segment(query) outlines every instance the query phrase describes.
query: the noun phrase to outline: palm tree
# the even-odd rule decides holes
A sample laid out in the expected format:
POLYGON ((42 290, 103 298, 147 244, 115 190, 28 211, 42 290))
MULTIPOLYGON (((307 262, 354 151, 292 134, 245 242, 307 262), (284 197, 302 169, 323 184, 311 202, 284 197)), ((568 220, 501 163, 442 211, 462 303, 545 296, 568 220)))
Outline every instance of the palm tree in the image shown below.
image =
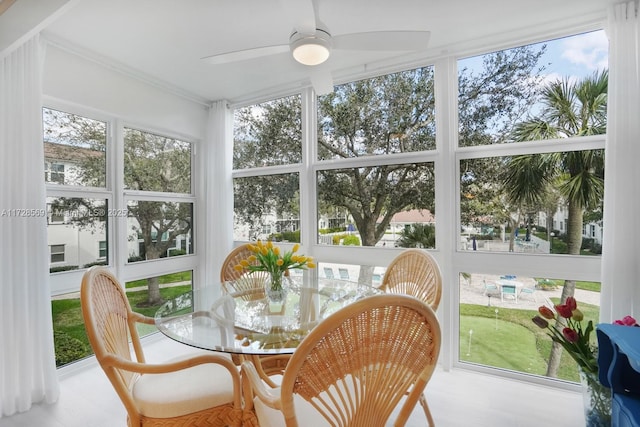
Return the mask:
MULTIPOLYGON (((557 191, 567 206, 568 213, 567 230, 568 253, 576 255, 580 253, 582 241, 583 213, 599 206, 603 195, 604 154, 602 150, 589 150, 515 156, 509 162, 502 179, 508 200, 519 206, 540 206, 553 191, 557 191)), ((513 136, 514 141, 526 141, 603 134, 606 130, 606 110, 608 79, 608 72, 605 70, 576 82, 566 78, 548 84, 542 91, 543 107, 539 116, 518 124, 514 127, 513 136)), ((547 370, 547 376, 556 377, 563 348, 559 344, 553 343, 547 370)), ((574 294, 576 281, 566 279, 561 296, 561 303, 574 294)))
POLYGON ((398 247, 411 248, 435 248, 435 227, 431 224, 427 224, 415 223, 403 229, 397 243, 398 247))

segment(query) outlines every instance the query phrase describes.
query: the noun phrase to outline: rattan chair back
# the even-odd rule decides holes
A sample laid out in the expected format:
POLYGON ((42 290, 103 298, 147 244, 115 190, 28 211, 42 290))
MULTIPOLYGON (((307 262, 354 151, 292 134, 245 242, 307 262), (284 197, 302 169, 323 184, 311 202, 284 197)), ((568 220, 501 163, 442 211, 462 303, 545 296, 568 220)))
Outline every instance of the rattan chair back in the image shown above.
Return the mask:
POLYGON ((394 259, 389 265, 384 275, 380 288, 389 293, 396 293, 414 296, 430 306, 435 312, 439 305, 442 293, 442 279, 440 270, 438 265, 434 258, 427 252, 421 249, 412 249, 405 250, 394 259))
MULTIPOLYGON (((146 364, 144 355, 136 325, 138 323, 154 324, 154 319, 132 311, 124 289, 116 278, 105 267, 93 266, 83 275, 81 287, 81 307, 87 335, 98 362, 112 384, 127 411, 127 426, 132 427, 182 427, 198 425, 217 426, 240 425, 243 419, 247 420, 247 425, 256 425, 255 417, 250 413, 244 413, 242 409, 240 379, 237 369, 229 359, 218 355, 200 354, 167 363, 146 364), (230 375, 233 383, 232 398, 228 403, 170 417, 156 418, 142 414, 132 392, 135 383, 145 374, 170 374, 206 363, 222 365, 230 375), (132 358, 131 345, 135 356, 132 358)), ((164 406, 172 403, 170 397, 163 400, 164 406)), ((171 384, 175 384, 175 377, 172 378, 171 384)), ((209 381, 206 377, 201 381, 209 381)))
POLYGON ((294 409, 294 394, 297 394, 312 404, 319 413, 333 426, 346 427, 383 427, 407 392, 407 396, 395 421, 394 426, 404 425, 432 375, 439 355, 441 336, 439 324, 434 312, 426 305, 416 299, 402 295, 384 294, 363 299, 338 311, 316 326, 303 341, 291 358, 282 378, 281 389, 282 410, 288 427, 295 427, 299 425, 294 409))
MULTIPOLYGON (((222 290, 226 293, 247 291, 250 290, 256 290, 264 291, 266 282, 269 276, 266 271, 249 272, 236 270, 235 266, 239 265, 241 261, 248 259, 253 253, 249 248, 249 244, 244 244, 232 250, 225 259, 222 265, 220 273, 220 278, 222 286, 222 290)), ((266 296, 263 292, 252 293, 247 293, 247 299, 260 299, 266 296)), ((258 265, 256 260, 255 265, 258 265)))
POLYGON ((126 401, 130 399, 127 393, 122 393, 123 388, 128 390, 137 374, 131 371, 126 371, 118 369, 105 362, 106 359, 116 356, 125 360, 132 361, 129 340, 130 339, 138 362, 146 362, 134 321, 129 322, 134 316, 124 290, 117 280, 108 270, 101 268, 88 270, 83 278, 81 288, 81 307, 88 338, 98 362, 103 368, 122 399, 126 401))

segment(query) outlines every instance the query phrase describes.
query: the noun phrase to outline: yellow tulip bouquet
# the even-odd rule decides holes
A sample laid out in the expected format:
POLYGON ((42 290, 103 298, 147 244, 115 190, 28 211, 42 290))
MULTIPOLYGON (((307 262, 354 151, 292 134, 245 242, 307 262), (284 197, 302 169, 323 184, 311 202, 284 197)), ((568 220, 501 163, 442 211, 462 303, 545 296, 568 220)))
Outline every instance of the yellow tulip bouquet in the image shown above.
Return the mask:
POLYGON ((270 241, 264 243, 259 240, 254 244, 250 244, 249 249, 254 253, 250 257, 242 261, 233 268, 239 271, 247 271, 251 272, 262 271, 268 272, 271 279, 271 290, 276 291, 282 289, 282 279, 283 275, 288 275, 288 270, 296 268, 304 269, 316 267, 312 259, 313 258, 295 254, 299 249, 299 244, 295 244, 291 251, 284 252, 270 241))

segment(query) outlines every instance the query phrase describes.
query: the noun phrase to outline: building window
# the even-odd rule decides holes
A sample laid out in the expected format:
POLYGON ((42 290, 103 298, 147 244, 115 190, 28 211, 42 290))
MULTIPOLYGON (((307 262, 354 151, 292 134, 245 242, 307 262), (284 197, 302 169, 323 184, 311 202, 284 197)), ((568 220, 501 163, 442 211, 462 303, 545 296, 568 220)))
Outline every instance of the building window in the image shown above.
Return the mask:
POLYGON ((64 223, 65 218, 64 217, 64 211, 55 207, 51 203, 47 203, 48 213, 48 224, 59 224, 64 223))
POLYGON ((53 263, 58 263, 65 262, 65 245, 61 244, 57 244, 59 245, 50 245, 50 262, 53 263))
POLYGON ((99 246, 98 253, 98 258, 106 258, 107 256, 108 250, 107 245, 107 241, 100 241, 98 245, 99 246))
POLYGON ((58 163, 53 163, 45 162, 45 181, 48 183, 61 184, 65 184, 65 165, 58 163))
POLYGON ((48 239, 51 245, 54 241, 57 245, 63 242, 67 249, 66 263, 77 268, 86 268, 97 263, 103 263, 107 256, 107 223, 108 205, 106 199, 69 197, 47 197, 47 203, 49 207, 50 219, 47 229, 48 239), (97 245, 100 249, 97 255, 95 250, 97 245), (104 245, 104 255, 102 255, 102 245, 104 245))

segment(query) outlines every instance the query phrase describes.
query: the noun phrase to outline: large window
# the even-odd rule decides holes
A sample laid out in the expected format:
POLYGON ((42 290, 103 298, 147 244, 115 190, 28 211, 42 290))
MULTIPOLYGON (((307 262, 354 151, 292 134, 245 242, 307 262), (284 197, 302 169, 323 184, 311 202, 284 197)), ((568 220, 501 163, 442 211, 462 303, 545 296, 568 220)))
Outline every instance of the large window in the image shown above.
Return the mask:
POLYGON ((105 253, 108 254, 107 215, 109 193, 106 189, 107 135, 107 122, 75 114, 48 108, 43 108, 43 138, 45 158, 45 180, 47 187, 48 242, 51 247, 64 247, 64 252, 51 256, 51 273, 84 268, 97 263, 105 263, 108 255, 101 257, 98 248, 97 241, 105 241, 105 253))
MULTIPOLYGON (((123 126, 114 118, 95 119, 84 115, 46 108, 43 112, 44 125, 45 179, 47 186, 47 211, 53 297, 54 338, 57 364, 63 365, 91 354, 82 323, 77 292, 85 269, 95 265, 106 265, 118 268, 119 278, 138 278, 128 287, 128 294, 133 310, 152 316, 164 299, 190 289, 193 264, 183 255, 194 254, 193 229, 195 199, 192 181, 192 143, 166 135, 123 126), (129 263, 155 259, 153 267, 140 263, 133 270, 128 268, 129 263), (123 135, 120 140, 113 135, 123 135), (125 156, 116 156, 121 151, 125 156)), ((153 332, 153 328, 142 332, 153 332)))
POLYGON ((130 200, 127 205, 127 223, 129 232, 127 240, 129 244, 128 251, 128 262, 135 262, 156 259, 171 256, 179 256, 193 253, 192 225, 193 211, 193 203, 179 202, 163 202, 136 200, 130 200))
POLYGON ((125 189, 131 190, 191 194, 191 144, 187 142, 130 128, 124 128, 124 134, 124 179, 125 189))
POLYGON ((234 240, 243 241, 261 239, 295 242, 300 242, 300 169, 299 165, 302 161, 302 134, 301 95, 295 95, 237 109, 234 115, 234 146, 233 165, 235 169, 245 169, 249 172, 243 176, 236 176, 233 181, 234 201, 234 240), (255 173, 250 169, 262 169, 255 173))
POLYGON ((135 262, 156 259, 169 256, 179 256, 193 253, 193 213, 194 199, 192 195, 192 152, 190 143, 151 133, 129 128, 124 128, 124 176, 126 207, 121 214, 127 217, 128 262, 135 262), (157 200, 161 194, 162 201, 157 200))
POLYGON ((383 277, 384 267, 406 247, 431 249, 443 268, 444 283, 459 283, 460 294, 444 310, 445 329, 452 328, 451 365, 498 367, 503 374, 515 376, 525 373, 542 377, 546 374, 573 381, 571 359, 554 368, 553 344, 530 321, 540 304, 553 305, 564 294, 584 298, 583 288, 589 288, 589 301, 583 301, 592 319, 597 319, 603 202, 603 177, 607 82, 607 42, 602 30, 463 58, 445 57, 433 65, 380 75, 335 86, 332 93, 318 97, 311 91, 249 107, 242 106, 235 111, 234 181, 237 240, 277 238, 283 225, 300 228, 302 241, 321 266, 314 274, 337 277, 341 270, 345 277, 375 284, 383 277), (299 116, 310 120, 299 127, 299 116), (518 346, 509 346, 518 336, 518 346), (518 285, 501 282, 513 279, 518 285))
POLYGON ((435 172, 431 154, 435 147, 436 130, 435 121, 434 77, 433 67, 424 67, 353 82, 336 86, 333 93, 318 98, 318 142, 317 203, 318 243, 328 245, 343 245, 392 247, 405 246, 435 248, 435 172), (329 167, 328 160, 343 162, 344 168, 329 167), (390 155, 397 156, 394 163, 379 159, 390 155), (413 216, 415 222, 408 220, 408 216, 413 216))
POLYGON ((600 287, 597 274, 584 275, 585 270, 598 271, 602 233, 589 233, 602 225, 607 92, 606 37, 599 31, 459 60, 459 144, 462 148, 457 151, 460 216, 460 231, 456 244, 461 259, 473 264, 471 257, 483 256, 484 271, 476 266, 469 272, 460 271, 459 361, 573 381, 577 381, 577 369, 574 361, 530 320, 542 304, 551 307, 567 295, 574 294, 587 320, 598 321, 600 287))

